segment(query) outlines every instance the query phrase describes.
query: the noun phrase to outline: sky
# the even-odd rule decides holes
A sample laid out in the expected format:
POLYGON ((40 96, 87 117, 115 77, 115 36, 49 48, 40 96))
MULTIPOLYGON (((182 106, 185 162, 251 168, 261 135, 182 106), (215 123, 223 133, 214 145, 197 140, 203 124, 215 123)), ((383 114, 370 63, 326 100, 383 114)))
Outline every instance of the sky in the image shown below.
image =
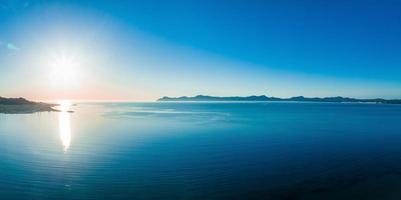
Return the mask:
POLYGON ((401 0, 380 1, 366 0, 362 1, 286 0, 281 1, 235 0, 225 0, 113 1, 81 0, 59 1, 0 0, 0 96, 11 97, 24 97, 37 100, 69 99, 74 100, 112 100, 149 101, 165 96, 191 96, 200 94, 219 96, 234 96, 263 95, 280 97, 301 96, 315 97, 332 96, 344 96, 360 98, 401 98, 401 0))

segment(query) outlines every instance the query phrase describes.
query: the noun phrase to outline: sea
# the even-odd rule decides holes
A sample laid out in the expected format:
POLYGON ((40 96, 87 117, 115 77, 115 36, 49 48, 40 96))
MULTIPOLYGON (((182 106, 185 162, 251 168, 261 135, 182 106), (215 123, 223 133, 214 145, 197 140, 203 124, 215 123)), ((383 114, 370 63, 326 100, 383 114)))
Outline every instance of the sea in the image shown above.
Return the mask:
POLYGON ((349 103, 256 102, 141 102, 77 103, 65 101, 61 103, 62 112, 45 112, 29 114, 0 114, 0 199, 53 200, 103 199, 108 200, 128 199, 147 200, 177 200, 314 199, 401 199, 401 105, 349 103))

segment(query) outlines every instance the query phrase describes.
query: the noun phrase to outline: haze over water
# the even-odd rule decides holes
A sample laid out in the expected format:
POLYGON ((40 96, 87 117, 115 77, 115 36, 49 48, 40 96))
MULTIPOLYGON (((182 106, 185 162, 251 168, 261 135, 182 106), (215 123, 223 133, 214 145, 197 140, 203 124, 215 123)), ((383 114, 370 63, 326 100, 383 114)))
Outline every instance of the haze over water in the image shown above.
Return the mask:
POLYGON ((82 103, 70 107, 75 113, 60 112, 12 115, 0 113, 0 199, 229 199, 378 199, 395 199, 400 195, 401 181, 400 155, 401 151, 401 114, 401 105, 312 103, 270 103, 252 102, 244 103, 226 102, 206 103, 82 103))

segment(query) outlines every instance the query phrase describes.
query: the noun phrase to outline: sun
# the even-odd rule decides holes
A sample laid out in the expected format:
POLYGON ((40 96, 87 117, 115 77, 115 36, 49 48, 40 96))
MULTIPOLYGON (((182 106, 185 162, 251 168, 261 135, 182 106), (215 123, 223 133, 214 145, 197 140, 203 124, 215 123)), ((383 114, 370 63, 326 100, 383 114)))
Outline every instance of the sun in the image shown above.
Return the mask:
POLYGON ((49 62, 50 70, 49 76, 50 84, 55 87, 60 87, 67 88, 75 86, 79 83, 80 73, 80 63, 76 56, 68 55, 67 56, 64 52, 63 54, 57 55, 52 57, 49 62))

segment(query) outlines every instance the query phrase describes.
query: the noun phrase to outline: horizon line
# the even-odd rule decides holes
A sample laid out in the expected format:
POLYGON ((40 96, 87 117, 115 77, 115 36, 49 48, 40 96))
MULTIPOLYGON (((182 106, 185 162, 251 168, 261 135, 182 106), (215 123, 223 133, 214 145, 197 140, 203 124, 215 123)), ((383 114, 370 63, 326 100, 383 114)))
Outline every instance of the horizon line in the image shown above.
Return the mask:
MULTIPOLYGON (((158 102, 158 100, 164 97, 174 98, 187 97, 205 96, 214 97, 242 97, 261 96, 265 96, 271 98, 279 98, 284 99, 296 97, 315 98, 321 98, 340 97, 344 98, 363 99, 376 99, 393 100, 397 100, 401 99, 401 97, 390 98, 380 97, 354 97, 337 95, 323 96, 311 96, 299 95, 284 97, 263 95, 251 95, 241 96, 237 95, 227 96, 218 96, 210 95, 198 94, 200 95, 185 96, 187 95, 175 96, 162 96, 155 99, 140 100, 136 99, 71 99, 67 98, 63 99, 36 99, 32 98, 31 101, 48 102, 68 101, 75 102, 100 102, 98 103, 107 102, 122 102, 120 103, 127 102, 158 102)), ((20 97, 5 97, 8 98, 20 98, 20 97)), ((0 96, 0 97, 4 97, 5 96, 0 96)), ((25 98, 26 97, 22 97, 21 98, 25 98)))

